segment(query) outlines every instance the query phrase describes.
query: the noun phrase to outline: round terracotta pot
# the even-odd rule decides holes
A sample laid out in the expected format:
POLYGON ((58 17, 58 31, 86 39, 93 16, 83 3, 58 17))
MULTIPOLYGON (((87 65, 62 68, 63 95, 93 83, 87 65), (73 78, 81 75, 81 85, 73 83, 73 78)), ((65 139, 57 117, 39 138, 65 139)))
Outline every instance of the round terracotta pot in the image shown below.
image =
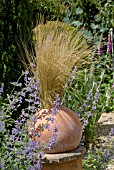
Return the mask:
POLYGON ((42 137, 34 136, 31 137, 34 138, 35 141, 40 141, 40 143, 44 143, 46 144, 50 139, 54 132, 54 127, 56 126, 58 130, 59 131, 55 133, 56 135, 56 137, 55 144, 52 145, 51 150, 46 150, 46 153, 59 153, 73 150, 74 149, 79 145, 82 135, 82 126, 78 117, 75 112, 74 112, 70 109, 64 106, 60 106, 60 108, 55 117, 54 115, 54 119, 55 119, 53 123, 50 121, 48 123, 46 119, 49 118, 53 117, 51 112, 49 110, 45 109, 40 110, 39 112, 34 115, 39 117, 38 118, 35 124, 35 131, 39 133, 40 131, 42 135, 42 137), (42 129, 41 127, 46 124, 47 122, 50 126, 50 129, 42 129))

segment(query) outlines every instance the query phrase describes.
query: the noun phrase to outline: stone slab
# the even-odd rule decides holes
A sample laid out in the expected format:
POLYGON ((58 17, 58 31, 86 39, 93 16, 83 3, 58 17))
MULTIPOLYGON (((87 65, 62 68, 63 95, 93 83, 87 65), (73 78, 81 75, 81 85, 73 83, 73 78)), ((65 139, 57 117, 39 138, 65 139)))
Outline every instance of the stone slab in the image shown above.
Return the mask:
POLYGON ((54 154, 45 154, 42 160, 43 166, 42 170, 82 170, 82 159, 83 155, 87 152, 86 151, 85 147, 81 146, 72 151, 64 153, 54 154))

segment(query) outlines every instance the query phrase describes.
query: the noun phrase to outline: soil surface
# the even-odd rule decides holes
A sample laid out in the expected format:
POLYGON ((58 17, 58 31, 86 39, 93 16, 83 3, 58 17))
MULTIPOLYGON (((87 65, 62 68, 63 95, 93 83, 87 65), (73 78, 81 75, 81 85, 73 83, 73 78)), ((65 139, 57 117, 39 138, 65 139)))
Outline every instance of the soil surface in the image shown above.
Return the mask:
MULTIPOLYGON (((111 128, 114 128, 114 112, 110 113, 103 113, 100 118, 98 124, 99 122, 100 127, 100 131, 99 138, 106 140, 107 140, 107 136, 109 135, 111 128)), ((114 170, 114 154, 111 158, 111 160, 110 160, 106 169, 107 170, 114 170)), ((111 140, 112 141, 114 141, 114 136, 114 135, 113 133, 111 140)), ((114 142, 113 143, 111 148, 114 150, 114 142)))

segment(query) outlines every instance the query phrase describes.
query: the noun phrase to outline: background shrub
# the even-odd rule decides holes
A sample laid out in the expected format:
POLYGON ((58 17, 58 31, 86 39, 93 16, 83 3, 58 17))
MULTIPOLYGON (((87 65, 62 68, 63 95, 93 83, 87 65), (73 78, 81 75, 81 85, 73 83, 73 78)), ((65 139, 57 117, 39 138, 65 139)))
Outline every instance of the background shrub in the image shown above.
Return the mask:
POLYGON ((5 87, 4 86, 4 90, 5 94, 9 92, 11 88, 10 83, 11 82, 15 80, 21 75, 23 67, 20 61, 19 56, 21 55, 25 55, 23 51, 20 55, 19 45, 21 49, 23 48, 22 43, 27 45, 30 51, 31 50, 32 38, 32 29, 40 22, 45 22, 48 20, 54 20, 61 19, 62 15, 62 5, 55 0, 56 1, 48 0, 39 0, 41 1, 33 0, 26 0, 22 1, 18 0, 1 0, 0 3, 0 18, 1 16, 0 25, 1 30, 0 33, 0 74, 1 72, 0 85, 2 81, 3 82, 5 87))
POLYGON ((76 0, 78 1, 73 0, 71 1, 64 1, 64 4, 66 4, 65 16, 63 20, 68 23, 74 26, 79 28, 83 28, 83 27, 87 29, 88 30, 84 31, 84 36, 88 39, 93 41, 94 39, 94 43, 98 43, 98 37, 95 36, 97 35, 101 35, 99 34, 104 33, 106 38, 107 34, 107 32, 109 29, 114 27, 113 14, 114 7, 113 5, 113 1, 111 0, 102 1, 86 0, 76 0))

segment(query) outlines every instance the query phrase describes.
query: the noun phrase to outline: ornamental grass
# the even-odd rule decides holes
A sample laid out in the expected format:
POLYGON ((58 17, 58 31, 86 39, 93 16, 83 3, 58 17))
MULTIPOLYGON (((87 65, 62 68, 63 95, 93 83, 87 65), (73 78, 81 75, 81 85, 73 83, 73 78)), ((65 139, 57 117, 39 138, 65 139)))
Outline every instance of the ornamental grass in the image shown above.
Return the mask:
MULTIPOLYGON (((27 59, 29 63, 30 69, 35 77, 35 78, 40 80, 40 94, 42 106, 44 108, 50 109, 53 105, 53 102, 55 98, 55 94, 58 94, 62 100, 62 98, 64 94, 65 86, 69 79, 72 75, 72 72, 73 68, 77 67, 83 64, 85 60, 85 59, 89 54, 91 51, 86 41, 86 40, 79 31, 75 28, 64 23, 55 21, 51 21, 53 22, 47 22, 47 24, 41 24, 37 26, 34 30, 34 35, 35 55, 27 53, 27 59)), ((26 67, 28 67, 27 64, 26 67)))

